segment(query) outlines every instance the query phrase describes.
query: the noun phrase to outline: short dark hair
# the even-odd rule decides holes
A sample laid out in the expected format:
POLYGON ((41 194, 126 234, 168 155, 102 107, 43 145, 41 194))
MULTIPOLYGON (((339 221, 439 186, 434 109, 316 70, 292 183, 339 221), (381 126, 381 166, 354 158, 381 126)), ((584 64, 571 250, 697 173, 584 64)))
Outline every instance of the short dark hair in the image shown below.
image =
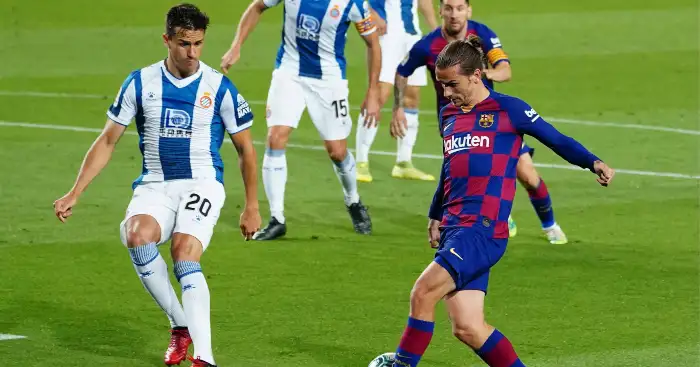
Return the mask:
MULTIPOLYGON (((465 3, 468 5, 470 5, 470 0, 465 0, 465 3)), ((444 0, 441 0, 439 1, 441 5, 442 4, 444 3, 444 0)))
POLYGON ((439 54, 436 61, 436 68, 444 69, 449 68, 455 65, 459 65, 461 73, 465 75, 472 74, 476 69, 484 70, 487 64, 487 61, 482 48, 480 40, 476 35, 469 35, 468 39, 450 42, 439 54))
POLYGON ((170 37, 174 36, 178 27, 182 29, 191 30, 206 30, 209 24, 209 17, 196 6, 188 3, 183 3, 172 7, 168 12, 166 19, 166 34, 170 37))

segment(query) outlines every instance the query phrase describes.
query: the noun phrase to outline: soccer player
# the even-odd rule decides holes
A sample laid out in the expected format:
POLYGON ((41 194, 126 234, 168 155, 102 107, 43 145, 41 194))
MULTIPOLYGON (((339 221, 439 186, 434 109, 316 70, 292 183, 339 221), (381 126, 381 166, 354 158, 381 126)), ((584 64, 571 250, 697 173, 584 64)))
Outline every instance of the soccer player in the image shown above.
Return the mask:
POLYGON ((143 156, 142 173, 133 184, 134 193, 120 227, 120 238, 128 249, 136 272, 146 290, 166 313, 172 327, 170 342, 165 354, 165 365, 176 365, 186 360, 189 344, 194 344, 193 367, 215 366, 211 342, 210 309, 210 292, 199 261, 210 242, 226 196, 223 184, 223 164, 219 150, 227 131, 238 153, 245 190, 245 207, 240 218, 240 228, 246 239, 250 239, 261 225, 257 197, 256 155, 249 129, 254 120, 249 105, 229 79, 199 60, 209 20, 207 15, 191 4, 180 4, 168 10, 163 41, 169 52, 166 59, 131 73, 123 83, 114 102, 108 109, 106 126, 86 154, 74 186, 66 195, 54 202, 55 214, 62 223, 70 216, 81 194, 107 164, 121 136, 134 118, 139 137, 139 148, 143 156), (167 266, 157 246, 170 240, 175 276, 181 285, 182 305, 170 282, 167 266))
MULTIPOLYGON (((377 25, 382 54, 382 64, 379 78, 380 92, 380 106, 385 104, 392 90, 396 68, 411 48, 421 37, 418 15, 416 9, 420 10, 432 30, 438 26, 431 0, 370 0, 371 11, 377 25)), ((426 71, 424 67, 419 67, 409 76, 404 98, 405 113, 407 118, 407 131, 405 137, 397 139, 397 151, 396 162, 392 170, 392 177, 399 178, 434 181, 435 177, 414 167, 412 163, 412 153, 416 140, 419 125, 418 112, 420 87, 427 85, 426 71)), ((369 182, 373 180, 369 166, 369 153, 377 131, 377 124, 375 120, 363 124, 364 116, 360 113, 358 119, 356 135, 357 170, 357 179, 361 182, 369 182)))
MULTIPOLYGON (((437 97, 438 111, 450 101, 444 96, 442 87, 435 79, 435 61, 440 51, 451 41, 464 39, 471 34, 481 39, 490 67, 483 70, 484 82, 492 90, 495 82, 505 82, 511 78, 511 66, 507 55, 503 50, 499 38, 490 28, 483 24, 468 19, 471 15, 471 7, 468 0, 441 0, 440 13, 443 19, 443 24, 414 45, 405 61, 396 70, 394 114, 392 121, 392 136, 400 138, 410 135, 410 119, 403 101, 408 89, 407 82, 414 71, 426 65, 432 74, 437 97)), ((535 168, 531 156, 535 151, 523 142, 517 167, 517 179, 527 190, 531 203, 540 220, 544 235, 551 244, 566 244, 568 240, 564 232, 555 220, 551 197, 545 183, 535 168)), ((517 235, 517 226, 513 218, 508 217, 510 237, 517 235)))
POLYGON ((540 116, 530 105, 518 98, 498 93, 487 87, 482 78, 486 62, 484 54, 476 36, 469 39, 451 42, 440 53, 435 62, 436 78, 444 90, 444 94, 451 102, 441 109, 439 127, 443 136, 443 163, 438 186, 429 211, 428 239, 432 247, 438 248, 433 262, 427 266, 415 283, 410 298, 410 317, 396 352, 394 366, 416 366, 430 343, 434 327, 434 314, 436 305, 441 299, 445 300, 454 335, 478 354, 488 366, 509 367, 524 366, 507 338, 492 326, 486 323, 484 316, 484 304, 490 270, 504 254, 509 236, 507 220, 511 210, 516 187, 516 168, 521 148, 523 134, 531 135, 569 162, 593 172, 598 176, 597 181, 604 186, 610 185, 614 171, 574 139, 562 134, 540 116))
POLYGON ((355 159, 347 149, 347 138, 352 128, 352 121, 349 116, 348 83, 346 76, 346 60, 344 54, 348 27, 353 23, 368 47, 369 86, 362 107, 368 120, 379 119, 378 88, 378 79, 381 62, 380 48, 377 34, 366 0, 345 0, 341 1, 319 0, 254 0, 241 17, 235 37, 230 48, 222 58, 221 67, 225 73, 239 58, 242 45, 258 23, 261 15, 268 8, 284 2, 284 18, 281 43, 278 53, 267 100, 267 115, 268 135, 263 164, 263 183, 270 206, 271 218, 267 226, 253 236, 255 240, 272 240, 285 235, 287 230, 284 208, 284 199, 287 176, 286 146, 293 129, 297 127, 302 114, 306 108, 324 143, 344 192, 345 204, 356 232, 362 234, 370 234, 372 227, 371 220, 366 207, 362 204, 357 188, 355 159))

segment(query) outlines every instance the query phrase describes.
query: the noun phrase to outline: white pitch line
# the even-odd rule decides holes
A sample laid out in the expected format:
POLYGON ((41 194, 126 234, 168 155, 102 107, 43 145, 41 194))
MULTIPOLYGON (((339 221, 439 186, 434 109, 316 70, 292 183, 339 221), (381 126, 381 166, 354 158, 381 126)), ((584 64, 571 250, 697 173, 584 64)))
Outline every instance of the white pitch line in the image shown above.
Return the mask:
MULTIPOLYGON (((0 120, 0 126, 9 127, 38 128, 36 129, 62 130, 84 132, 100 133, 102 129, 84 127, 34 123, 5 121, 0 120)), ((644 171, 627 169, 616 169, 616 173, 644 176, 665 177, 685 179, 700 180, 700 175, 692 175, 679 173, 665 172, 644 171)), ((571 165, 557 164, 535 163, 536 167, 568 170, 583 171, 580 167, 571 165)), ((287 147, 307 150, 322 151, 326 149, 322 146, 315 146, 289 143, 287 147)), ((443 156, 432 154, 413 153, 413 157, 420 158, 442 160, 443 156)), ((374 155, 391 156, 395 156, 396 152, 378 151, 373 151, 370 153, 374 155)), ((132 135, 137 135, 136 131, 126 131, 125 134, 132 135)), ((262 140, 253 142, 258 145, 266 145, 262 140)))
MULTIPOLYGON (((603 127, 609 127, 629 129, 646 130, 676 133, 686 135, 693 135, 700 136, 700 130, 695 130, 683 129, 660 126, 621 123, 615 122, 604 122, 552 117, 546 119, 551 122, 586 126, 603 127)), ((63 98, 70 99, 95 99, 110 100, 113 98, 105 95, 93 94, 71 93, 46 92, 28 91, 20 91, 0 90, 0 96, 17 97, 63 98)), ((424 110, 420 110, 419 113, 425 115, 435 116, 435 111, 424 110)), ((266 101, 250 100, 248 102, 254 105, 266 105, 266 101)), ((382 112, 391 112, 391 109, 384 108, 382 112)), ((350 106, 354 110, 359 110, 358 106, 350 106)))
POLYGON ((7 334, 0 334, 0 341, 9 340, 25 339, 27 338, 26 336, 7 334))

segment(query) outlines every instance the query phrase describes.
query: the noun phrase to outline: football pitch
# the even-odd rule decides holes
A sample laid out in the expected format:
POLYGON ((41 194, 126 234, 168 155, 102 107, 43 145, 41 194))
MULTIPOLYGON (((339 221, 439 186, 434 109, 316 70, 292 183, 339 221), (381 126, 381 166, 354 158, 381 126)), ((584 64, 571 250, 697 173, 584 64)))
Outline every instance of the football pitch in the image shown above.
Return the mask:
MULTIPOLYGON (((513 214, 520 231, 491 273, 486 318, 507 335, 527 366, 638 366, 675 367, 700 365, 699 183, 700 169, 698 102, 698 3, 693 0, 642 2, 629 0, 603 1, 506 0, 497 2, 473 2, 475 18, 495 29, 512 61, 513 81, 495 88, 524 99, 565 134, 573 136, 619 171, 611 187, 601 189, 590 172, 573 168, 531 137, 526 140, 536 148, 535 161, 551 192, 557 219, 571 243, 555 247, 545 240, 524 188, 518 186, 513 214)), ((167 57, 161 38, 166 11, 174 1, 3 0, 0 4, 1 65, 0 70, 0 202, 0 357, 4 366, 159 366, 168 340, 168 320, 140 284, 117 230, 131 196, 131 183, 141 172, 141 159, 133 126, 122 139, 108 167, 90 186, 68 222, 62 225, 53 215, 52 202, 70 189, 84 154, 105 123, 105 112, 127 73, 167 57)), ((369 206, 374 225, 373 236, 355 235, 343 203, 342 190, 307 114, 290 139, 286 196, 287 238, 273 242, 244 242, 237 225, 244 197, 233 145, 223 144, 227 201, 202 264, 211 292, 214 353, 219 366, 364 367, 376 355, 394 350, 406 323, 411 285, 434 255, 426 240, 426 216, 436 183, 391 179, 396 142, 388 136, 389 113, 385 113, 370 161, 375 182, 359 185, 363 202, 369 206)), ((229 76, 252 105, 256 117, 253 130, 261 166, 266 133, 265 100, 280 39, 281 6, 266 12, 229 76)), ((232 40, 236 24, 248 1, 195 1, 212 19, 202 60, 215 68, 232 40)), ((452 336, 444 308, 439 305, 434 338, 421 367, 482 366, 480 359, 452 336)), ((421 122, 414 164, 439 177, 441 144, 438 138, 434 91, 429 86, 422 91, 421 122)), ((353 120, 364 95, 367 80, 363 42, 351 27, 347 51, 353 120)), ((260 178, 259 195, 264 223, 270 214, 260 178)), ((172 269, 168 248, 162 245, 161 251, 172 269)), ((354 148, 354 128, 349 145, 354 148)))

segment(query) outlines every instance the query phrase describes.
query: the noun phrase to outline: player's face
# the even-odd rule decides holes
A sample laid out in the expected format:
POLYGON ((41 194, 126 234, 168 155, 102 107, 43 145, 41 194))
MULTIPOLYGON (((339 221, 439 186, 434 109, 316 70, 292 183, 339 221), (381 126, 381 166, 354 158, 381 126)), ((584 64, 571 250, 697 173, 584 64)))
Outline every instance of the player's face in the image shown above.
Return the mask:
POLYGON ((170 37, 163 35, 164 42, 169 51, 169 57, 175 65, 180 73, 186 75, 190 75, 197 71, 199 65, 199 61, 204 42, 205 33, 204 30, 189 30, 176 28, 175 36, 170 37))
POLYGON ((477 89, 481 80, 481 70, 477 70, 472 74, 466 75, 461 72, 459 64, 445 69, 436 68, 436 79, 442 84, 444 91, 444 96, 452 101, 457 106, 466 106, 470 104, 477 89))
POLYGON ((451 36, 457 35, 460 32, 465 29, 468 18, 471 12, 470 7, 464 0, 444 0, 442 5, 440 8, 440 14, 443 19, 443 27, 446 33, 451 36))

